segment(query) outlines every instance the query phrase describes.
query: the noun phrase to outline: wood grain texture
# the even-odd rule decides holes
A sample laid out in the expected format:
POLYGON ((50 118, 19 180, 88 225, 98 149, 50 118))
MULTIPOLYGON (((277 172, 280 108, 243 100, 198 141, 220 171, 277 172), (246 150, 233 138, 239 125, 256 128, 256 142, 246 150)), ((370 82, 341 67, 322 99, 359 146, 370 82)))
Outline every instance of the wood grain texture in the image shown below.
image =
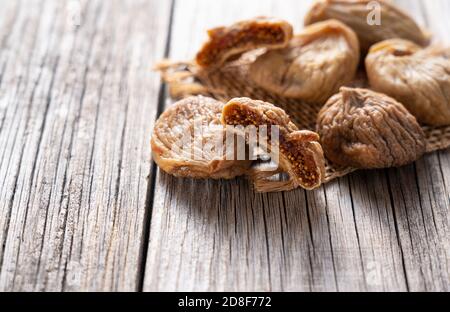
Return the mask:
MULTIPOLYGON (((445 174, 448 170, 449 149, 425 156, 413 165, 398 169, 388 170, 388 180, 391 186, 391 197, 394 204, 398 234, 403 256, 406 275, 410 291, 450 291, 450 269, 449 265, 450 255, 450 234, 449 230, 450 188, 445 174)), ((399 1, 399 5, 404 7, 422 25, 432 31, 434 42, 443 42, 450 43, 448 39, 448 31, 450 24, 446 12, 450 12, 449 2, 444 0, 428 1, 399 1)))
MULTIPOLYGON (((245 178, 226 181, 199 181, 173 178, 159 171, 153 173, 149 158, 149 139, 155 116, 172 101, 162 96, 159 75, 151 71, 153 64, 164 56, 168 47, 172 59, 190 59, 206 37, 205 29, 258 15, 271 15, 286 18, 300 31, 303 17, 313 0, 176 0, 172 17, 172 1, 144 0, 28 0, 14 1, 0 0, 0 291, 142 290, 176 290, 367 291, 426 290, 449 291, 450 150, 430 154, 412 165, 396 169, 358 172, 310 192, 300 190, 276 194, 254 194, 245 178), (151 238, 147 242, 148 225, 151 238)), ((398 4, 436 35, 435 40, 448 42, 450 0, 396 0, 398 4)))
POLYGON ((144 0, 90 1, 24 0, 18 1, 1 1, 0 22, 0 220, 0 289, 25 291, 60 290, 137 290, 140 278, 143 242, 145 238, 147 177, 150 171, 149 152, 149 138, 157 108, 160 78, 150 70, 157 59, 162 58, 169 24, 170 1, 144 0))
MULTIPOLYGON (((330 183, 313 192, 300 190, 279 194, 254 194, 244 179, 229 181, 207 181, 179 180, 158 171, 156 179, 150 237, 143 290, 212 291, 216 290, 241 291, 316 291, 320 290, 339 291, 396 291, 449 290, 449 174, 449 151, 429 155, 413 165, 397 169, 359 172, 330 183)), ((213 6, 206 0, 176 1, 170 46, 170 57, 176 59, 190 59, 206 37, 205 29, 238 20, 263 14, 283 17, 293 23, 297 31, 301 29, 302 19, 311 1, 215 1, 213 6)), ((434 11, 419 0, 397 2, 431 29, 450 29, 441 26, 439 19, 423 17, 434 16, 436 10, 448 15, 448 1, 436 1, 434 11)))

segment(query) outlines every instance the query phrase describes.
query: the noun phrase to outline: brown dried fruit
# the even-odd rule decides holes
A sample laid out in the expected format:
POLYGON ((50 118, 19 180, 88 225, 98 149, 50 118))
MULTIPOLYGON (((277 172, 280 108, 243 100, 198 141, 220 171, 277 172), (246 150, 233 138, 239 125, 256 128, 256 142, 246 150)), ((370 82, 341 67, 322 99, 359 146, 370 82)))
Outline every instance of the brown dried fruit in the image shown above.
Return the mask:
MULTIPOLYGON (((265 125, 268 127, 267 133, 268 139, 267 145, 273 144, 270 135, 272 126, 278 126, 279 134, 278 142, 279 156, 279 167, 290 175, 291 179, 291 185, 286 189, 292 189, 300 186, 306 189, 313 189, 320 186, 325 173, 323 150, 318 142, 319 138, 316 133, 309 131, 299 131, 297 127, 291 122, 289 116, 281 109, 271 104, 246 98, 235 98, 228 102, 224 107, 222 115, 222 122, 227 125, 240 125, 245 127, 252 125, 257 127, 265 125)), ((270 145, 265 147, 270 150, 270 145)))
POLYGON ((240 160, 224 160, 237 158, 227 158, 227 149, 223 147, 223 153, 219 155, 215 148, 203 149, 201 153, 195 142, 201 143, 205 146, 216 146, 218 140, 225 142, 224 128, 221 123, 221 114, 224 104, 211 98, 196 96, 184 99, 174 104, 165 111, 157 121, 152 136, 151 143, 154 161, 165 172, 178 177, 229 179, 245 174, 250 166, 252 161, 240 160), (194 132, 196 125, 204 126, 200 134, 194 132), (198 152, 200 157, 196 157, 194 152, 198 152))
POLYGON ((446 59, 450 59, 450 48, 446 48, 442 50, 442 54, 446 59))
POLYGON ((257 18, 241 21, 234 24, 228 27, 220 27, 212 29, 208 31, 209 39, 203 46, 196 56, 196 63, 202 67, 218 67, 232 57, 257 48, 280 48, 286 46, 291 38, 293 30, 291 25, 287 22, 279 19, 264 17, 257 17, 257 18))
POLYGON ((377 1, 380 5, 379 15, 381 19, 379 25, 375 24, 371 22, 371 14, 374 9, 369 5, 374 2, 371 0, 318 0, 310 10, 305 19, 305 26, 310 24, 329 19, 336 19, 341 21, 353 29, 358 35, 362 51, 365 52, 369 49, 371 45, 384 40, 394 38, 401 38, 413 41, 418 44, 424 46, 429 43, 429 37, 416 23, 411 17, 394 5, 386 1, 377 1))
POLYGON ((438 47, 431 47, 424 49, 412 42, 399 39, 392 39, 380 43, 372 47, 366 59, 366 67, 370 85, 376 90, 387 94, 397 99, 421 122, 432 125, 439 126, 450 124, 450 60, 448 56, 448 50, 438 47))
POLYGON ((383 94, 377 93, 367 89, 355 89, 343 87, 340 92, 331 98, 319 113, 317 123, 317 130, 321 137, 321 142, 327 158, 339 165, 347 166, 364 169, 394 167, 405 165, 416 160, 425 153, 425 135, 415 118, 408 112, 404 106, 395 100, 383 94))
POLYGON ((348 83, 354 78, 358 65, 360 56, 358 40, 354 32, 339 21, 327 21, 309 26, 300 34, 294 37, 285 49, 271 50, 260 56, 251 65, 249 74, 253 81, 261 87, 269 91, 285 97, 300 99, 307 102, 323 104, 329 97, 338 92, 339 88, 348 83))

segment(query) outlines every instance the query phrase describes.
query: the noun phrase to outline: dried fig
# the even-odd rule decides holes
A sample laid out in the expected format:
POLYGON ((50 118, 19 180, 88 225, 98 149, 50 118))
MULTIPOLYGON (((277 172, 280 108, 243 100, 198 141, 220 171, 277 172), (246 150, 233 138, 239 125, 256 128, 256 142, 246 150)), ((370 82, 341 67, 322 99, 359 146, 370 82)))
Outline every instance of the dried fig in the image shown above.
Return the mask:
POLYGON ((153 159, 162 170, 170 174, 178 177, 230 179, 246 173, 251 164, 249 160, 226 160, 238 158, 226 156, 229 151, 225 147, 221 150, 214 150, 214 146, 219 146, 218 141, 223 143, 225 139, 224 128, 221 123, 221 115, 224 104, 211 98, 196 96, 184 99, 174 104, 165 111, 157 121, 154 130, 151 141, 153 159), (200 148, 207 146, 211 148, 200 148))
POLYGON ((293 30, 291 25, 286 21, 273 18, 263 17, 257 17, 257 18, 241 21, 234 24, 228 27, 220 27, 212 29, 208 31, 209 39, 203 46, 196 56, 196 63, 202 67, 218 67, 232 57, 247 51, 259 48, 280 48, 286 46, 291 38, 293 30))
POLYGON ((290 175, 291 181, 290 189, 300 186, 306 189, 313 189, 320 186, 325 172, 323 151, 319 143, 319 138, 316 133, 309 131, 299 131, 297 127, 292 123, 288 115, 281 109, 269 103, 248 99, 250 98, 236 98, 231 100, 224 106, 222 114, 222 120, 223 124, 236 126, 240 125, 245 127, 253 125, 257 127, 263 126, 267 126, 268 139, 266 148, 268 149, 275 143, 279 151, 279 167, 290 175), (271 136, 271 127, 278 126, 278 137, 276 141, 271 136))
POLYGON ((340 92, 331 98, 319 113, 317 123, 317 130, 321 137, 321 142, 328 159, 337 164, 357 168, 380 168, 401 166, 417 160, 425 151, 425 135, 415 118, 408 112, 404 106, 395 100, 383 94, 377 93, 367 89, 357 89, 342 87, 340 92))
POLYGON ((437 126, 450 125, 450 60, 448 56, 448 50, 438 47, 423 48, 410 41, 398 39, 392 39, 378 43, 371 48, 366 59, 366 67, 370 85, 377 91, 385 93, 401 102, 420 122, 437 126))
POLYGON ((300 99, 307 102, 323 104, 330 96, 338 92, 340 86, 350 82, 354 77, 358 66, 360 54, 358 41, 354 32, 339 21, 327 21, 309 26, 300 34, 294 37, 286 48, 268 51, 257 58, 250 68, 249 75, 256 84, 269 91, 285 97, 300 99))
POLYGON ((380 41, 393 38, 401 38, 410 40, 420 45, 424 46, 429 43, 429 37, 416 23, 411 17, 395 6, 387 1, 378 1, 374 3, 378 6, 370 6, 375 2, 371 0, 318 0, 313 6, 308 13, 305 19, 305 26, 310 24, 329 19, 337 19, 344 23, 353 29, 358 35, 362 51, 365 52, 374 44, 380 41), (371 14, 377 14, 381 20, 371 19, 371 14))

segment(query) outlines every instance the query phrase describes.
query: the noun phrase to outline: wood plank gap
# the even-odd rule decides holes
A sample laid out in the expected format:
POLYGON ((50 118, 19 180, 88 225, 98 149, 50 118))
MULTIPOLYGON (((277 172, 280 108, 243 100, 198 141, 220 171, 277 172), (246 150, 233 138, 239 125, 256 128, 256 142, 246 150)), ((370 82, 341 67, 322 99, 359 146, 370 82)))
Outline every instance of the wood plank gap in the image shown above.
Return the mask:
MULTIPOLYGON (((353 224, 355 231, 357 244, 359 252, 361 268, 364 276, 364 281, 366 276, 366 275, 362 252, 361 247, 360 239, 360 235, 358 231, 357 220, 356 222, 355 206, 353 196, 352 184, 350 182, 351 177, 348 177, 348 187, 351 206, 353 219, 353 224)), ((367 284, 368 283, 364 282, 365 290, 363 291, 367 291, 367 284)))
POLYGON ((327 226, 328 232, 328 237, 330 248, 332 265, 333 269, 333 273, 335 282, 336 291, 339 292, 339 285, 337 275, 337 274, 334 251, 331 231, 330 224, 328 200, 326 194, 326 186, 322 186, 323 189, 324 187, 325 201, 326 202, 325 209, 325 213, 327 226))
MULTIPOLYGON (((138 270, 139 274, 137 289, 138 292, 143 292, 145 275, 146 266, 148 254, 148 249, 150 237, 150 230, 154 199, 155 188, 157 171, 158 171, 156 163, 152 160, 150 173, 147 179, 148 182, 146 198, 144 214, 144 219, 143 240, 140 255, 140 265, 138 270)), ((170 8, 169 20, 166 39, 166 43, 164 53, 164 58, 168 58, 170 53, 171 45, 173 20, 175 9, 176 0, 172 0, 170 8)), ((165 83, 161 82, 161 84, 158 95, 158 104, 155 119, 156 121, 164 110, 165 102, 167 98, 167 87, 165 83)))
POLYGON ((394 206, 394 200, 392 192, 391 182, 388 174, 386 173, 385 172, 385 177, 387 181, 389 197, 391 211, 392 211, 394 222, 394 226, 397 242, 398 244, 401 257, 401 261, 405 284, 407 292, 410 292, 410 288, 405 262, 405 260, 403 248, 400 237, 398 227, 398 223, 396 214, 394 206))

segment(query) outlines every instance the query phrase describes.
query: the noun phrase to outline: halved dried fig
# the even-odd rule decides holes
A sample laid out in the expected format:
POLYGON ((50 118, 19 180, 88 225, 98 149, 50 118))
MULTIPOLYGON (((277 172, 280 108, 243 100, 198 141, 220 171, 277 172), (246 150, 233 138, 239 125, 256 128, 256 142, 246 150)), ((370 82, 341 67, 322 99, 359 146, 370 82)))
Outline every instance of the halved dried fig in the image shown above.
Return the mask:
POLYGON ((365 52, 374 44, 380 41, 393 38, 401 38, 410 40, 420 45, 424 46, 429 43, 429 37, 416 23, 411 17, 391 3, 387 1, 357 0, 318 0, 310 10, 305 19, 305 25, 309 25, 321 21, 332 19, 337 19, 344 23, 353 29, 358 35, 362 51, 365 52), (372 15, 379 17, 379 21, 372 19, 372 15), (376 3, 376 7, 371 5, 376 3))
POLYGON ((395 167, 405 165, 414 161, 421 157, 425 151, 425 135, 415 118, 408 112, 404 106, 395 100, 383 94, 377 93, 367 89, 357 89, 342 87, 340 92, 331 98, 319 113, 317 123, 317 130, 321 137, 321 142, 328 159, 339 165, 347 166, 364 169, 395 167))
MULTIPOLYGON (((314 189, 321 185, 325 172, 323 151, 319 143, 319 137, 316 133, 309 131, 299 131, 297 127, 292 123, 288 115, 280 108, 268 103, 247 98, 236 98, 231 100, 224 106, 222 114, 222 120, 223 124, 237 126, 267 126, 267 134, 268 138, 266 146, 267 150, 270 150, 272 145, 276 146, 279 152, 279 166, 283 172, 287 172, 291 178, 290 184, 286 186, 283 190, 293 189, 299 186, 308 189, 314 189), (271 129, 274 125, 278 127, 278 139, 271 137, 271 129)), ((261 145, 265 142, 259 142, 261 145)), ((270 188, 265 189, 267 192, 270 188)))
POLYGON ((291 38, 293 30, 291 25, 287 22, 279 19, 264 17, 257 17, 257 18, 241 21, 234 24, 228 27, 220 27, 212 29, 208 31, 209 39, 203 46, 196 56, 196 63, 202 67, 218 67, 232 57, 257 48, 280 48, 286 46, 291 38))
POLYGON ((247 160, 237 160, 232 149, 227 150, 224 142, 226 138, 224 128, 221 123, 221 115, 224 104, 211 98, 200 96, 195 96, 184 99, 170 106, 160 117, 156 122, 151 141, 153 159, 162 170, 172 175, 179 177, 229 179, 246 174, 252 162, 247 160), (222 146, 222 149, 215 149, 216 146, 222 146), (230 158, 227 153, 233 153, 230 158))
POLYGON ((430 47, 424 49, 412 42, 399 39, 392 39, 378 43, 371 48, 366 59, 366 67, 370 85, 377 91, 385 93, 401 102, 420 122, 437 126, 450 125, 450 60, 448 56, 448 50, 438 47, 430 47))
POLYGON ((307 102, 323 104, 330 96, 338 92, 340 86, 347 84, 354 78, 358 65, 360 56, 358 40, 354 32, 342 23, 338 21, 327 21, 309 26, 300 34, 294 37, 286 48, 268 51, 257 58, 250 68, 249 75, 256 84, 269 91, 285 97, 300 99, 307 102))

